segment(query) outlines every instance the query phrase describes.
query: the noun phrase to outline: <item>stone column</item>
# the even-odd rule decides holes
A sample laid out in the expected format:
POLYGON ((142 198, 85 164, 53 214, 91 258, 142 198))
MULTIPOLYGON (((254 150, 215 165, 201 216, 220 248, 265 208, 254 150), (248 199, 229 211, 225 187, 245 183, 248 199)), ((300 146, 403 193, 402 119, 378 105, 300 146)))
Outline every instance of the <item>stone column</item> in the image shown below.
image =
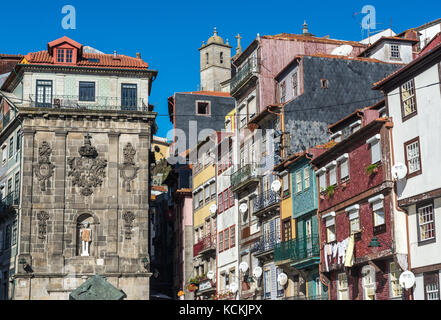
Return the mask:
POLYGON ((109 187, 108 194, 108 204, 109 210, 107 219, 108 219, 107 251, 108 255, 117 255, 118 249, 118 214, 119 202, 118 190, 120 186, 118 165, 119 161, 119 133, 113 132, 108 132, 109 146, 108 173, 108 183, 109 187))

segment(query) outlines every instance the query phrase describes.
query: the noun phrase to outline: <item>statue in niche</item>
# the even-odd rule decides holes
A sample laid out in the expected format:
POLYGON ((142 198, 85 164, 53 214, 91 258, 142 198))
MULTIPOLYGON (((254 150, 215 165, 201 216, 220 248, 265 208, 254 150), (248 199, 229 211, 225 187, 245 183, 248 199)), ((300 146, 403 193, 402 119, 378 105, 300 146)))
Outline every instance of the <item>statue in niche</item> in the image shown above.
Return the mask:
POLYGON ((80 233, 81 243, 81 256, 90 256, 90 244, 92 241, 92 230, 90 226, 89 222, 83 222, 81 225, 80 233))

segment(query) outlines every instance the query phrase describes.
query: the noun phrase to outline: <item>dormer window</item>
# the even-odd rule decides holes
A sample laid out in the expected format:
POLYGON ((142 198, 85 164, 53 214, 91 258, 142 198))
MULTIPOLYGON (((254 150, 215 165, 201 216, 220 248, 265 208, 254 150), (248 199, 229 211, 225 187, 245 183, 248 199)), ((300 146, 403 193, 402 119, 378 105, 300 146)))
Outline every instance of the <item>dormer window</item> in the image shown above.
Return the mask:
POLYGON ((67 49, 65 50, 66 56, 66 63, 72 63, 73 54, 73 50, 71 49, 67 49))
POLYGON ((56 52, 57 52, 56 56, 57 60, 55 60, 59 63, 72 63, 73 61, 73 49, 57 49, 56 52))
POLYGON ((57 52, 57 62, 64 62, 64 51, 66 50, 62 49, 58 49, 57 52))
POLYGON ((400 54, 399 45, 395 44, 391 44, 390 47, 390 57, 394 59, 400 59, 400 54))

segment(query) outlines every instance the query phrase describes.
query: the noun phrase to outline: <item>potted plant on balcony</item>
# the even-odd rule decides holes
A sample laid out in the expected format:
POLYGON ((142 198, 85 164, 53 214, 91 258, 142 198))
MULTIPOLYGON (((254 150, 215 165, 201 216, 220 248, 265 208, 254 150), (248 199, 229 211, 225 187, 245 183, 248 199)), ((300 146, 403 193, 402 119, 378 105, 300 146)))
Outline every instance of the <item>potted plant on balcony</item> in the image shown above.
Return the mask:
POLYGON ((332 197, 334 193, 335 189, 335 185, 331 185, 327 187, 325 191, 328 198, 332 197))
POLYGON ((373 163, 375 164, 371 164, 366 167, 366 172, 369 176, 370 175, 374 174, 378 172, 378 163, 373 163))

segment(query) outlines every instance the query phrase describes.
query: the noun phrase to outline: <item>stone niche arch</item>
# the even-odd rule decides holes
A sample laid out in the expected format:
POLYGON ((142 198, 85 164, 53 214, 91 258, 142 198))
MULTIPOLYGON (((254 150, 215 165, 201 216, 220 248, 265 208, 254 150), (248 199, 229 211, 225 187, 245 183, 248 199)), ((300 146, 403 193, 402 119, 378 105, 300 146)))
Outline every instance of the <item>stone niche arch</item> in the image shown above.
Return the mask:
POLYGON ((97 227, 99 223, 98 217, 92 212, 82 212, 75 215, 73 220, 74 234, 75 252, 75 256, 81 256, 81 250, 82 246, 80 233, 82 225, 86 222, 89 223, 89 227, 92 232, 92 240, 90 243, 89 249, 90 257, 93 257, 97 255, 97 245, 96 247, 97 239, 97 227))

